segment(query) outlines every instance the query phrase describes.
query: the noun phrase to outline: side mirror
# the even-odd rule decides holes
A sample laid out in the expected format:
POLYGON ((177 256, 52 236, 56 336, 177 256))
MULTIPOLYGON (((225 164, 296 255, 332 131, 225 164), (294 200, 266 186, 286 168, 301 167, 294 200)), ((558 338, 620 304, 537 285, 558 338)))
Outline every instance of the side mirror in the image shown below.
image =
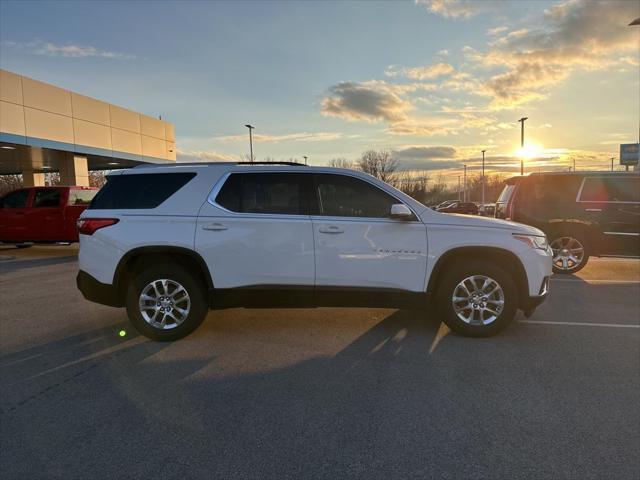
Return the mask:
POLYGON ((413 218, 413 214, 411 210, 407 206, 403 204, 393 204, 391 207, 390 217, 393 219, 404 220, 409 220, 413 218))

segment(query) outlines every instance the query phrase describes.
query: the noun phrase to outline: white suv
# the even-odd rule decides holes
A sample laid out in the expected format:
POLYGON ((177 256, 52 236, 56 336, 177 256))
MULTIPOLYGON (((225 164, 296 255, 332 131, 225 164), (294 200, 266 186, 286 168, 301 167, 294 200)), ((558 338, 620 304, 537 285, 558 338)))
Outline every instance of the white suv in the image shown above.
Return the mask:
POLYGON ((529 315, 546 298, 552 267, 552 254, 544 234, 536 228, 501 220, 437 213, 392 187, 364 173, 349 170, 288 164, 201 163, 145 166, 113 173, 78 222, 80 237, 78 287, 87 299, 112 306, 126 307, 131 322, 143 334, 155 340, 174 340, 189 334, 202 322, 209 308, 354 306, 437 309, 440 319, 456 332, 472 336, 490 336, 508 325, 519 308, 529 315))

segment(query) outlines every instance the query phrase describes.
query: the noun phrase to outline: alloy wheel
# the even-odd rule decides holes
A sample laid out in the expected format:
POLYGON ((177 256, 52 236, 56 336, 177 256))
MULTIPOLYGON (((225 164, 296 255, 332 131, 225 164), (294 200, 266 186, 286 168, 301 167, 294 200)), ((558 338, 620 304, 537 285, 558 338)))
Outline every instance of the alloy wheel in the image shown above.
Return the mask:
POLYGON ((487 276, 481 275, 474 275, 466 278, 459 283, 455 288, 451 299, 454 310, 458 318, 469 325, 487 325, 493 323, 500 315, 504 308, 505 298, 503 290, 497 281, 487 276))
POLYGON ((139 298, 139 310, 142 317, 148 324, 157 329, 166 330, 172 329, 177 327, 185 321, 189 314, 191 307, 191 300, 189 295, 185 288, 179 283, 173 280, 167 279, 158 279, 149 283, 143 288, 139 298))
POLYGON ((582 243, 575 238, 568 236, 564 236, 555 239, 550 245, 553 252, 553 264, 557 269, 565 271, 572 270, 581 264, 584 258, 584 247, 582 243))

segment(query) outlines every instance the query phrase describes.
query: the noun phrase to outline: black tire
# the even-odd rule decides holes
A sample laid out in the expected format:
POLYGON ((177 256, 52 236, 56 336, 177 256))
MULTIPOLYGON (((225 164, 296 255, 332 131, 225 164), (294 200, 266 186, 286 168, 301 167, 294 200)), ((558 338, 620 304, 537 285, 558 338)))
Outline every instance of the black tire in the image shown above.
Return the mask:
MULTIPOLYGON (((576 273, 586 266, 587 263, 590 256, 590 247, 585 235, 579 232, 561 231, 548 236, 549 244, 553 248, 563 239, 572 239, 578 242, 583 247, 583 255, 580 262, 574 265, 568 264, 567 268, 562 267, 560 264, 557 264, 556 255, 556 250, 554 250, 553 267, 553 272, 557 274, 572 274, 576 273)), ((562 259, 557 262, 562 264, 562 259)))
MULTIPOLYGON (((128 286, 126 296, 126 308, 129 319, 138 332, 154 341, 173 341, 184 337, 191 333, 201 324, 208 312, 208 303, 205 288, 198 275, 177 264, 164 264, 162 265, 153 265, 142 268, 136 272, 128 286), (190 309, 184 320, 180 324, 168 329, 162 329, 154 326, 146 321, 139 307, 139 299, 145 287, 155 280, 167 279, 181 285, 188 294, 190 302, 190 309)), ((168 323, 177 323, 172 320, 168 320, 168 323)))
POLYGON ((479 260, 455 264, 447 269, 440 279, 435 298, 441 320, 453 331, 464 336, 477 337, 487 337, 497 334, 511 323, 517 311, 518 305, 518 291, 513 277, 500 267, 490 262, 479 260), (473 276, 482 276, 490 278, 498 284, 502 290, 504 299, 501 307, 490 307, 501 309, 494 320, 485 324, 481 324, 478 315, 482 315, 487 321, 492 314, 476 312, 477 317, 472 318, 478 323, 468 323, 462 320, 454 308, 453 301, 454 293, 462 281, 473 276))

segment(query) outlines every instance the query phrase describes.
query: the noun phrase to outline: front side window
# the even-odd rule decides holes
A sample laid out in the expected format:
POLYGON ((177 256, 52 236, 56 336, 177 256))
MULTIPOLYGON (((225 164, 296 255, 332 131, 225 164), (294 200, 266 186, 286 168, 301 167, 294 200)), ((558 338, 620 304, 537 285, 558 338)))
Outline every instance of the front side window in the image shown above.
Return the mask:
POLYGON ((2 208, 22 208, 26 207, 29 191, 27 190, 21 190, 11 193, 4 197, 2 201, 2 208))
POLYGON ((319 215, 328 216, 351 217, 383 218, 390 218, 391 205, 401 203, 389 194, 365 181, 352 177, 333 174, 318 174, 316 178, 316 187, 318 198, 319 215))
POLYGON ((215 200, 217 204, 232 212, 243 213, 270 214, 301 215, 308 214, 307 190, 305 186, 304 175, 292 173, 233 173, 228 177, 215 200))
POLYGON ((640 177, 634 176, 629 177, 593 178, 586 178, 582 190, 580 198, 581 201, 598 202, 640 202, 640 177))
POLYGON ((33 204, 34 207, 58 207, 60 204, 60 198, 61 198, 59 189, 37 189, 35 193, 33 204))

